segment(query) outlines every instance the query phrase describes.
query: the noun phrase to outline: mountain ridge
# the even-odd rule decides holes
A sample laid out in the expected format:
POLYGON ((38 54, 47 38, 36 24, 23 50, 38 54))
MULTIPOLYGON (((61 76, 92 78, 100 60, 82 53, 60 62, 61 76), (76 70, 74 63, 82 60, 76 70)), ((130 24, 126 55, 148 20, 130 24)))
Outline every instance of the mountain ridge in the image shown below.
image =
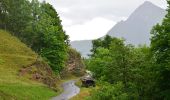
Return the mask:
MULTIPOLYGON (((167 12, 163 9, 159 7, 148 1, 145 1, 144 3, 135 9, 133 13, 129 16, 127 20, 123 21, 123 20, 119 22, 110 29, 107 33, 107 35, 109 35, 113 37, 124 38, 126 41, 126 43, 136 45, 136 46, 140 44, 145 44, 149 45, 150 43, 150 32, 153 26, 161 22, 166 13, 167 12)), ((92 48, 92 42, 91 44, 90 40, 84 40, 82 41, 75 41, 71 42, 71 46, 76 49, 85 57, 87 57, 87 53, 88 55, 90 52, 91 46, 92 48), (87 43, 84 43, 85 42, 87 43), (87 45, 84 45, 85 44, 87 45), (84 48, 86 49, 83 49, 84 48)))
POLYGON ((155 5, 148 1, 146 1, 135 10, 129 17, 126 21, 122 21, 114 26, 108 33, 108 35, 121 38, 125 38, 126 42, 134 45, 145 44, 149 45, 150 43, 149 36, 150 38, 150 31, 154 25, 155 25, 161 21, 165 15, 165 10, 155 5))

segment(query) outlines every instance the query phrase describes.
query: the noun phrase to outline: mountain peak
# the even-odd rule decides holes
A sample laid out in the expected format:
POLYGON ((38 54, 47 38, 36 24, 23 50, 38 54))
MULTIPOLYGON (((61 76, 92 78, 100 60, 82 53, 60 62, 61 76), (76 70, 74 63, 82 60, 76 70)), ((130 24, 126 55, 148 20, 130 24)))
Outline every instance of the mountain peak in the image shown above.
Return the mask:
POLYGON ((146 1, 142 4, 145 5, 151 5, 152 3, 152 5, 154 4, 149 1, 146 1))
POLYGON ((151 8, 155 7, 156 8, 161 8, 157 6, 156 5, 149 1, 145 1, 139 8, 151 8))
POLYGON ((157 6, 151 2, 147 1, 146 1, 141 5, 130 15, 129 20, 133 20, 134 18, 135 17, 139 19, 142 18, 143 20, 143 17, 147 17, 150 18, 150 16, 157 15, 156 13, 159 12, 164 12, 164 9, 161 8, 157 6), (143 16, 143 15, 147 15, 148 16, 143 16))
MULTIPOLYGON (((122 37, 126 40, 127 45, 128 43, 132 44, 136 46, 140 44, 145 44, 149 45, 150 43, 150 31, 152 28, 156 23, 160 23, 164 17, 166 13, 167 12, 163 9, 159 7, 148 1, 146 1, 137 8, 135 10, 129 17, 126 21, 121 21, 119 22, 115 25, 109 30, 108 35, 112 36, 113 37, 123 38, 122 37)), ((85 41, 79 42, 81 41, 77 41, 75 42, 71 42, 72 47, 77 49, 85 57, 87 57, 88 54, 90 54, 90 50, 92 47, 92 42, 88 41, 89 42, 85 41), (84 46, 82 49, 82 45, 84 46)))

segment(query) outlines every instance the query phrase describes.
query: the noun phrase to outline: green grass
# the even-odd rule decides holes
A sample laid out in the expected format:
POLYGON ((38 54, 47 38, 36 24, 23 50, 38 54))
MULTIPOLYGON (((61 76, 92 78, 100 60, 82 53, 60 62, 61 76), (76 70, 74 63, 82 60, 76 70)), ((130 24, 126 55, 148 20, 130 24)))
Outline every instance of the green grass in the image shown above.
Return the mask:
POLYGON ((44 86, 44 87, 40 85, 41 86, 37 85, 29 85, 21 84, 17 83, 19 84, 5 84, 0 86, 0 90, 1 90, 0 92, 2 92, 2 97, 0 97, 0 99, 4 99, 8 100, 10 99, 25 100, 48 100, 50 96, 51 97, 52 97, 56 95, 56 93, 52 91, 48 88, 44 86))
POLYGON ((22 43, 16 38, 12 36, 8 33, 4 31, 0 30, 0 100, 47 100, 56 95, 57 93, 53 91, 50 89, 45 85, 44 84, 29 80, 28 78, 17 75, 19 74, 19 70, 24 66, 28 65, 34 62, 35 62, 37 55, 29 48, 24 44, 22 43))

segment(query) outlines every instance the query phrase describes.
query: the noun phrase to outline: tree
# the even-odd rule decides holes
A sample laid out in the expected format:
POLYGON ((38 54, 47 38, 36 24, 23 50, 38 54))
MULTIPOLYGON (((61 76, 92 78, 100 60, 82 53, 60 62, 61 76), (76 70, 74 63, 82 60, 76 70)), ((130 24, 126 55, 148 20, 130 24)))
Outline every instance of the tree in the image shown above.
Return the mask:
POLYGON ((19 37, 30 21, 31 13, 30 4, 28 0, 8 0, 5 2, 6 6, 5 4, 6 8, 6 18, 7 18, 9 19, 5 22, 7 25, 7 30, 12 32, 15 36, 19 37))
MULTIPOLYGON (((96 49, 96 53, 93 55, 94 56, 90 58, 87 63, 88 69, 92 71, 93 72, 96 79, 101 79, 107 81, 108 81, 109 75, 111 75, 111 73, 107 73, 106 75, 106 72, 108 72, 111 62, 111 57, 109 55, 109 50, 101 47, 100 47, 96 49)), ((110 80, 112 79, 111 77, 110 80)))
POLYGON ((1 29, 5 29, 6 31, 8 17, 7 14, 7 10, 8 0, 1 0, 0 3, 0 27, 1 29))
POLYGON ((145 45, 141 46, 137 47, 139 48, 135 48, 134 47, 133 52, 131 52, 133 56, 129 59, 131 59, 131 67, 132 65, 131 72, 131 78, 130 82, 132 85, 134 93, 136 93, 136 94, 138 98, 139 99, 143 100, 144 99, 148 99, 152 98, 154 94, 153 90, 155 82, 154 81, 154 77, 152 77, 156 74, 154 72, 153 74, 152 68, 153 64, 152 63, 152 58, 150 52, 150 48, 145 45))
POLYGON ((116 81, 122 81, 126 89, 128 86, 128 82, 130 79, 130 75, 131 71, 130 73, 131 70, 130 70, 132 66, 131 67, 131 63, 132 53, 131 54, 133 47, 130 45, 125 45, 123 40, 118 40, 118 39, 116 40, 111 43, 110 50, 110 54, 112 57, 112 65, 114 69, 113 71, 114 75, 113 75, 115 79, 113 80, 116 81))
POLYGON ((67 56, 67 45, 66 40, 67 42, 67 35, 66 37, 65 33, 62 28, 61 21, 58 16, 57 12, 55 10, 50 4, 43 2, 43 4, 41 6, 42 13, 40 17, 40 27, 39 25, 40 34, 43 34, 38 38, 42 38, 40 42, 37 44, 42 44, 40 48, 41 52, 40 51, 41 56, 45 58, 49 63, 49 64, 56 73, 58 73, 62 70, 65 65, 65 63, 67 56))
POLYGON ((94 41, 93 52, 92 56, 89 63, 89 69, 94 72, 96 77, 106 81, 113 84, 113 83, 117 82, 122 81, 126 88, 128 83, 130 70, 131 64, 130 60, 131 56, 131 51, 132 47, 128 45, 127 46, 124 44, 124 40, 119 39, 117 38, 113 38, 109 36, 106 36, 103 41, 99 39, 94 41))
POLYGON ((65 33, 62 27, 60 18, 59 18, 58 14, 54 8, 53 7, 53 6, 45 2, 40 3, 38 0, 1 0, 0 3, 0 19, 0 28, 9 30, 10 31, 16 36, 30 47, 37 53, 43 57, 49 64, 53 70, 57 73, 58 73, 62 70, 65 65, 65 62, 67 57, 68 37, 65 33))
POLYGON ((156 65, 154 69, 155 70, 156 76, 155 76, 157 80, 156 79, 157 86, 156 84, 157 89, 156 93, 160 95, 158 95, 158 99, 170 99, 169 93, 170 93, 170 61, 170 1, 168 0, 167 0, 168 6, 169 4, 167 11, 168 12, 163 21, 162 24, 157 24, 157 25, 153 27, 153 29, 151 33, 152 34, 151 43, 151 48, 154 60, 156 65))
MULTIPOLYGON (((111 36, 107 35, 102 39, 97 39, 92 41, 93 46, 91 50, 92 54, 94 53, 95 53, 97 48, 102 47, 108 49, 109 49, 110 46, 112 41, 117 39, 113 37, 113 39, 111 36)), ((90 55, 92 56, 94 55, 90 55)))
MULTIPOLYGON (((36 52, 40 54, 41 49, 42 47, 42 43, 40 42, 44 41, 42 39, 42 35, 44 31, 43 32, 43 28, 45 24, 41 24, 42 22, 41 16, 40 18, 41 15, 45 16, 42 14, 43 12, 41 8, 41 3, 37 0, 33 0, 30 2, 31 14, 31 20, 28 24, 28 25, 25 29, 21 36, 22 38, 21 40, 34 50, 36 52)), ((45 17, 43 20, 46 20, 45 17)))
MULTIPOLYGON (((96 79, 102 81, 101 85, 105 82, 109 83, 111 86, 115 86, 116 84, 120 82, 124 86, 117 92, 121 92, 126 94, 126 97, 123 99, 150 99, 154 96, 153 93, 153 87, 155 83, 154 81, 154 77, 152 77, 156 74, 152 71, 152 61, 150 53, 150 48, 146 46, 140 46, 136 48, 133 46, 129 44, 125 44, 123 39, 113 38, 109 36, 107 36, 102 40, 100 39, 93 41, 94 46, 93 47, 93 52, 91 57, 86 61, 86 65, 87 65, 89 70, 93 72, 96 79)), ((111 88, 106 86, 105 90, 101 90, 104 88, 102 86, 100 90, 103 92, 99 92, 95 91, 96 92, 93 97, 99 99, 99 100, 105 98, 112 98, 112 96, 106 93, 111 93, 112 91, 114 95, 114 88, 111 88)))

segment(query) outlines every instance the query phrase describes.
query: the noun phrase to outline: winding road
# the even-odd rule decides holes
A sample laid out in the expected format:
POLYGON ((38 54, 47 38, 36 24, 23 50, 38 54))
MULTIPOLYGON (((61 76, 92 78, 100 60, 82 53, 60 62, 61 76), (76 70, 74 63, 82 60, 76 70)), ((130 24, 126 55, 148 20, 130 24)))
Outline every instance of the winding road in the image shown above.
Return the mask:
POLYGON ((62 86, 64 90, 64 92, 58 96, 51 99, 52 100, 68 100, 72 97, 76 95, 80 92, 80 88, 75 85, 75 82, 77 81, 72 80, 67 82, 66 82, 62 84, 62 86))

